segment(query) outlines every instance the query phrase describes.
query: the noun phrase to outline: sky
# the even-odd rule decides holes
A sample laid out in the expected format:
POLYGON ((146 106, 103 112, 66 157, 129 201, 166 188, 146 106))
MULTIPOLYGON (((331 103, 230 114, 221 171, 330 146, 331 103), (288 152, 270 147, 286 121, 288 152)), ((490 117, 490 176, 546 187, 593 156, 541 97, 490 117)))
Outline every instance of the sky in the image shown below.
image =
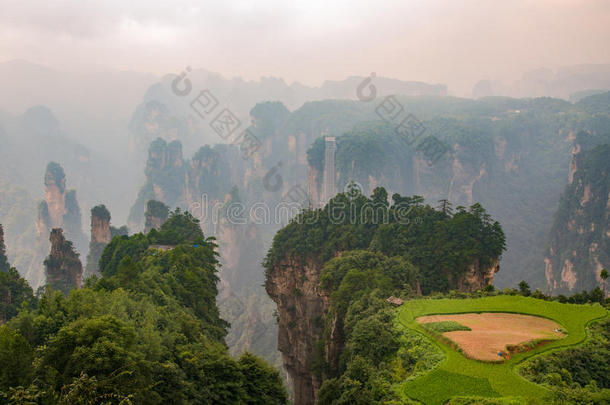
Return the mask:
POLYGON ((20 59, 64 70, 129 70, 159 74, 178 72, 189 66, 211 70, 227 76, 255 80, 263 76, 281 77, 289 83, 296 81, 310 85, 319 85, 326 79, 338 80, 352 75, 365 76, 374 71, 380 76, 445 84, 458 92, 469 91, 478 79, 516 80, 528 70, 586 63, 610 63, 610 0, 437 0, 415 1, 310 0, 304 1, 272 0, 243 1, 77 0, 50 1, 0 0, 0 62, 20 59))

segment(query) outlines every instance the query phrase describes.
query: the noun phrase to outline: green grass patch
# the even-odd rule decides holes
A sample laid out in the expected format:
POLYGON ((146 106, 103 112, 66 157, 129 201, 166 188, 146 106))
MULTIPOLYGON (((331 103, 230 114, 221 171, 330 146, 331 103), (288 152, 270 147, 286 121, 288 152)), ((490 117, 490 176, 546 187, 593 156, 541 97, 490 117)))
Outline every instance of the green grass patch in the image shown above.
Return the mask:
POLYGON ((440 321, 438 322, 433 322, 425 323, 421 324, 423 328, 439 333, 443 333, 455 331, 470 331, 472 329, 455 321, 440 321))
POLYGON ((586 325, 592 321, 607 316, 607 311, 598 304, 588 305, 564 304, 527 297, 499 296, 470 299, 421 299, 408 301, 397 310, 397 326, 405 330, 410 329, 418 331, 435 343, 444 352, 445 358, 437 368, 416 378, 400 383, 399 391, 409 398, 415 399, 425 404, 438 405, 444 404, 452 398, 474 396, 487 398, 508 397, 518 397, 540 401, 548 394, 548 389, 528 381, 517 374, 515 366, 527 358, 552 350, 582 343, 586 337, 586 325), (511 359, 501 363, 487 363, 467 358, 453 348, 435 339, 438 332, 425 329, 424 324, 417 324, 416 318, 427 315, 470 313, 483 313, 485 312, 499 312, 525 314, 544 317, 559 323, 567 334, 564 338, 534 348, 530 351, 514 354, 511 359))
POLYGON ((455 397, 445 405, 524 405, 527 403, 523 398, 517 397, 488 398, 473 396, 466 397, 455 397))
POLYGON ((475 377, 468 375, 452 372, 441 369, 437 369, 415 380, 419 383, 407 385, 402 389, 408 390, 407 395, 420 401, 426 404, 436 403, 437 398, 450 398, 454 396, 474 395, 485 397, 500 397, 501 395, 493 389, 488 379, 483 377, 475 377))

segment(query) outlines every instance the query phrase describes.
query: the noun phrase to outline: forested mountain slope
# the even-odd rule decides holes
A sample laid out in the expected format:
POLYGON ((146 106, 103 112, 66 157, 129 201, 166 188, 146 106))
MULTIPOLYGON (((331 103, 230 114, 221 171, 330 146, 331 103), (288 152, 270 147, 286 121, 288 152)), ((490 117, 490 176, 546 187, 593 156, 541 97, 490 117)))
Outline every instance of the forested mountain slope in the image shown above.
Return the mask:
POLYGON ((545 274, 548 288, 555 293, 566 293, 591 289, 602 284, 601 271, 605 268, 610 268, 610 144, 591 146, 596 141, 583 133, 579 135, 574 150, 570 180, 562 196, 550 234, 550 246, 545 260, 546 266, 545 274))
POLYGON ((337 191, 343 191, 350 180, 358 183, 367 195, 377 186, 384 186, 391 193, 422 195, 429 204, 445 198, 456 205, 470 206, 479 201, 492 216, 502 222, 508 244, 494 283, 499 286, 515 285, 524 278, 534 287, 545 287, 544 256, 553 216, 562 190, 569 178, 571 152, 577 132, 585 131, 601 138, 610 135, 610 120, 604 95, 596 95, 574 104, 561 100, 546 98, 533 99, 487 98, 476 100, 427 96, 397 96, 395 100, 423 126, 425 137, 435 137, 447 147, 447 152, 431 166, 415 143, 406 142, 396 130, 397 122, 384 120, 379 106, 385 99, 370 102, 331 100, 307 103, 292 113, 280 102, 261 103, 251 110, 248 131, 258 139, 260 146, 244 157, 240 144, 205 146, 195 153, 183 152, 183 142, 189 142, 177 128, 190 126, 170 109, 171 120, 155 114, 133 115, 139 128, 151 128, 161 137, 150 144, 145 183, 131 212, 131 228, 143 226, 145 206, 150 199, 187 209, 200 218, 206 232, 217 237, 224 265, 221 277, 226 281, 219 299, 223 308, 241 308, 227 311, 227 317, 249 315, 240 321, 232 319, 231 341, 235 348, 249 347, 261 354, 276 356, 273 346, 261 343, 275 340, 272 310, 261 289, 242 287, 262 283, 262 269, 259 265, 274 234, 286 221, 273 218, 274 210, 283 202, 296 203, 302 208, 321 200, 324 174, 324 136, 337 136, 336 173, 337 191), (210 210, 216 207, 218 213, 226 213, 237 202, 244 204, 245 209, 237 220, 228 221, 210 210), (248 210, 256 204, 263 204, 270 209, 271 220, 250 217, 248 210))
POLYGON ((105 250, 100 261, 101 279, 89 279, 85 287, 66 294, 47 288, 31 310, 25 306, 0 329, 0 361, 3 365, 0 375, 0 397, 7 403, 80 403, 84 401, 103 401, 107 403, 169 403, 250 404, 258 403, 285 404, 287 396, 278 373, 261 360, 247 353, 236 359, 229 357, 224 340, 228 324, 220 318, 216 304, 218 260, 213 241, 205 239, 196 219, 188 214, 175 211, 161 228, 146 234, 115 237, 105 250), (155 249, 155 245, 172 246, 169 250, 155 249))

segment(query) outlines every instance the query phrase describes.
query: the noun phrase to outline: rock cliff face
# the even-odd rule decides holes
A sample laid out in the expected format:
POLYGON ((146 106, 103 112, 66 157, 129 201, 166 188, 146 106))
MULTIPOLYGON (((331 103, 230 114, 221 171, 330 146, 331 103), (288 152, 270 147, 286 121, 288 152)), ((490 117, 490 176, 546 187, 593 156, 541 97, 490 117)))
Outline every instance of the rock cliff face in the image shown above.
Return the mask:
POLYGON ((464 153, 465 155, 464 147, 458 144, 453 145, 454 154, 452 168, 452 175, 448 195, 448 199, 457 205, 471 206, 475 201, 474 190, 478 183, 487 176, 487 170, 485 164, 478 164, 463 158, 464 153))
POLYGON ((550 244, 544 260, 547 289, 552 293, 569 293, 585 289, 589 290, 601 284, 600 273, 602 269, 610 267, 610 145, 600 145, 588 150, 577 142, 574 147, 570 165, 569 182, 561 199, 550 236, 550 244))
POLYGON ((572 184, 573 182, 575 172, 578 170, 578 155, 581 151, 581 145, 577 144, 573 146, 569 173, 569 184, 572 184))
POLYGON ((44 263, 46 270, 47 284, 53 288, 62 291, 66 295, 72 288, 81 288, 82 275, 83 269, 77 253, 75 252, 71 242, 65 239, 62 228, 53 228, 50 233, 51 251, 44 263))
POLYGON ((322 382, 320 378, 313 373, 312 368, 313 355, 316 350, 316 343, 321 336, 324 324, 323 317, 328 304, 328 299, 322 293, 319 287, 319 279, 322 263, 316 259, 311 259, 302 263, 294 260, 287 259, 279 263, 268 276, 265 287, 267 292, 276 304, 279 317, 278 349, 281 353, 285 368, 292 381, 294 389, 294 405, 313 405, 317 399, 317 394, 322 382))
POLYGON ((454 285, 459 291, 472 292, 483 289, 489 285, 492 285, 494 276, 499 270, 499 260, 496 259, 492 261, 489 266, 481 266, 478 260, 477 260, 470 265, 467 271, 453 282, 454 285))
POLYGON ((66 182, 65 175, 62 167, 51 162, 47 167, 44 180, 45 190, 45 196, 44 203, 47 207, 46 212, 47 216, 46 220, 46 224, 52 228, 61 227, 63 224, 63 219, 66 212, 66 195, 66 182))
MULTIPOLYGON (((376 186, 383 186, 391 196, 394 192, 410 195, 417 194, 433 201, 443 198, 448 199, 455 205, 469 206, 480 200, 492 175, 488 162, 476 154, 471 145, 456 142, 450 145, 449 150, 433 164, 427 162, 425 154, 406 142, 398 140, 391 130, 386 128, 379 138, 363 139, 358 129, 338 137, 337 143, 335 176, 338 192, 342 192, 347 184, 351 181, 358 183, 364 195, 370 195, 376 186)), ((507 140, 497 136, 493 141, 488 142, 486 159, 493 162, 493 170, 501 175, 516 173, 519 167, 519 154, 507 146, 507 140)), ((311 196, 320 196, 323 188, 324 170, 324 146, 315 142, 309 154, 308 183, 311 196)))

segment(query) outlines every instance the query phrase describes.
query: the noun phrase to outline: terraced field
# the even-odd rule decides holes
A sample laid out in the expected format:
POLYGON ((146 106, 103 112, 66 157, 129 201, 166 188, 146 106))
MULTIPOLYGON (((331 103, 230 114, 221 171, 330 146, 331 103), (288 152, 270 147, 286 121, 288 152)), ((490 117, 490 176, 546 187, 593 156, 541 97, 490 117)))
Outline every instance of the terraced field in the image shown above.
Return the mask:
POLYGON ((501 362, 507 360, 517 351, 528 351, 535 347, 564 337, 559 324, 546 318, 535 316, 519 314, 493 312, 495 313, 477 313, 438 315, 431 315, 417 318, 417 322, 421 324, 429 331, 429 326, 441 323, 452 322, 459 325, 459 329, 446 331, 441 334, 458 346, 465 356, 477 360, 501 362))
POLYGON ((424 299, 408 301, 398 309, 397 322, 400 328, 409 328, 422 334, 435 342, 445 354, 445 360, 436 368, 428 373, 402 383, 398 388, 403 395, 430 405, 443 404, 451 398, 457 396, 510 397, 519 397, 531 399, 542 399, 547 392, 544 387, 527 381, 518 374, 515 366, 527 358, 550 350, 582 343, 586 337, 586 327, 590 322, 607 316, 607 311, 599 305, 586 305, 564 304, 519 296, 496 296, 472 299, 424 299), (444 314, 462 314, 489 313, 493 312, 531 315, 546 318, 557 323, 566 334, 561 338, 523 353, 516 353, 509 359, 500 363, 486 362, 467 358, 455 348, 439 341, 432 332, 425 329, 416 319, 424 316, 444 314))

